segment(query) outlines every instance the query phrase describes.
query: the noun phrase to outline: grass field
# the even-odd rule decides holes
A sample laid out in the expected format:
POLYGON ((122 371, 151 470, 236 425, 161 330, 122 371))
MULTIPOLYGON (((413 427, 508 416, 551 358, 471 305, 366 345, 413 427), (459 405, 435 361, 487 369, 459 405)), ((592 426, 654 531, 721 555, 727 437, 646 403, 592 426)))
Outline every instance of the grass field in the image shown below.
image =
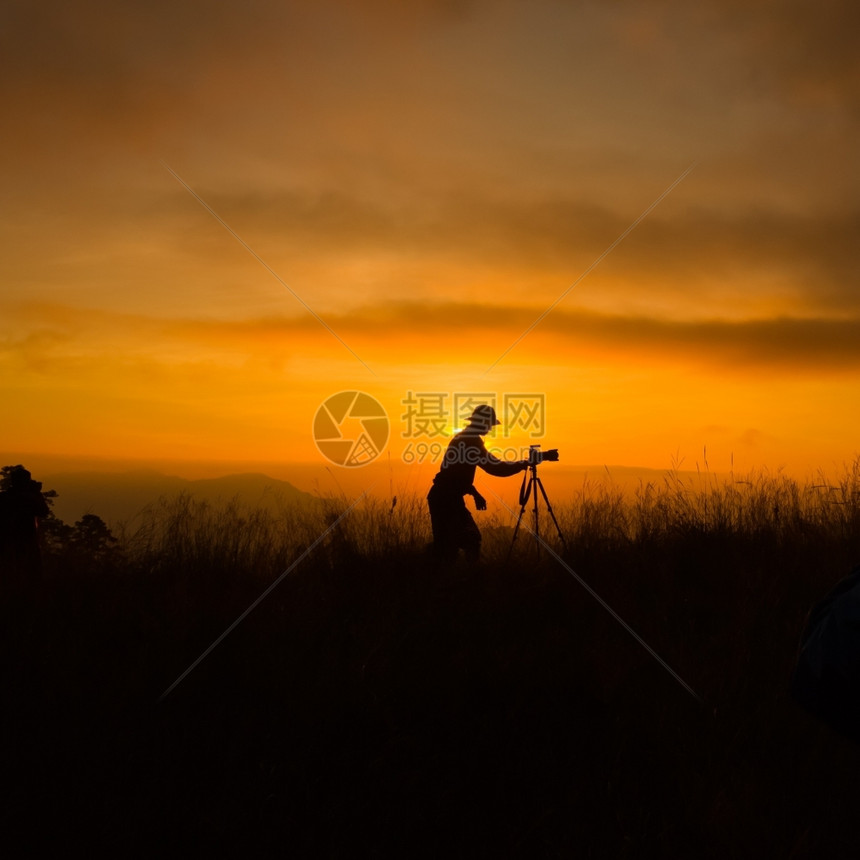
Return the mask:
POLYGON ((694 489, 673 474, 630 495, 607 484, 587 484, 571 499, 553 500, 568 546, 549 543, 702 700, 698 701, 556 561, 523 533, 509 561, 510 518, 481 521, 486 547, 480 569, 435 570, 425 553, 430 528, 423 498, 362 501, 339 521, 350 501, 326 498, 314 509, 285 508, 280 514, 243 509, 238 503, 215 509, 185 496, 160 502, 114 549, 95 558, 72 552, 47 557, 42 587, 24 604, 4 609, 4 773, 12 798, 3 809, 4 832, 33 848, 49 840, 93 853, 110 846, 131 857, 207 849, 217 854, 313 857, 855 857, 858 852, 855 823, 860 795, 860 749, 799 709, 787 692, 806 612, 860 560, 860 462, 835 481, 800 484, 778 474, 701 480, 694 489), (270 594, 161 702, 162 692, 330 526, 335 526, 270 594))

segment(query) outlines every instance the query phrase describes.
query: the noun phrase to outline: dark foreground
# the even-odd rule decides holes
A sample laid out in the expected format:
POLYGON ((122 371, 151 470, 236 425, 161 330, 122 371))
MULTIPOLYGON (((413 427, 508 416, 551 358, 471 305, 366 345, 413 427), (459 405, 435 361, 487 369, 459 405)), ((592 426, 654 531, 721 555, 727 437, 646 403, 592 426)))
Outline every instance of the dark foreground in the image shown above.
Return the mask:
POLYGON ((141 856, 206 851, 218 854, 326 857, 855 857, 860 849, 856 825, 860 786, 860 748, 815 722, 786 693, 804 612, 847 569, 846 560, 779 552, 779 548, 691 544, 657 551, 580 552, 575 567, 703 699, 702 706, 563 570, 550 560, 491 567, 476 575, 434 573, 419 556, 373 560, 322 555, 294 573, 161 703, 158 696, 266 585, 259 580, 54 570, 28 607, 7 608, 3 661, 3 838, 7 846, 141 856))

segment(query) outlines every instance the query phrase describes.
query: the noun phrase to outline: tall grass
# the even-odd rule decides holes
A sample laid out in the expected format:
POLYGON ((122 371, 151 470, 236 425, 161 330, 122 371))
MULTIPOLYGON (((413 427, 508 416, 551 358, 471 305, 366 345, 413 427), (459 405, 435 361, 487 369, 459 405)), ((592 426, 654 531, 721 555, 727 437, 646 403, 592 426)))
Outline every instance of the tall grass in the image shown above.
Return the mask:
POLYGON ((814 532, 823 538, 838 539, 860 537, 860 460, 856 460, 836 482, 830 482, 822 475, 815 481, 803 483, 779 473, 760 471, 741 477, 698 476, 694 478, 681 476, 677 471, 668 472, 661 483, 642 483, 631 493, 608 482, 586 483, 565 510, 566 521, 571 534, 585 542, 621 540, 641 542, 682 534, 786 537, 793 534, 814 532))
POLYGON ((821 475, 804 482, 764 470, 747 476, 667 473, 663 480, 625 490, 610 481, 589 481, 565 498, 551 497, 567 546, 561 547, 541 503, 541 532, 567 562, 704 700, 702 706, 550 556, 524 532, 508 559, 515 516, 503 509, 476 517, 485 539, 482 568, 436 569, 424 552, 431 537, 425 498, 323 498, 308 506, 255 510, 236 499, 214 506, 184 495, 154 503, 136 524, 122 528, 117 559, 93 559, 87 572, 58 556, 49 567, 44 598, 7 672, 6 734, 18 743, 10 766, 20 785, 13 818, 61 809, 64 829, 88 840, 105 827, 124 854, 156 853, 182 839, 223 852, 225 845, 300 856, 855 857, 860 751, 792 705, 787 687, 808 608, 860 559, 860 460, 833 481, 821 475), (287 569, 292 574, 156 708, 157 697, 287 569))
MULTIPOLYGON (((820 475, 805 483, 778 473, 759 471, 743 476, 685 476, 669 470, 661 482, 642 483, 631 491, 606 480, 586 482, 569 497, 552 500, 571 558, 594 552, 641 548, 685 540, 784 546, 814 545, 842 559, 852 552, 860 555, 860 458, 835 481, 820 475)), ((324 497, 311 506, 284 505, 275 509, 252 509, 236 498, 217 506, 185 494, 153 503, 142 514, 135 528, 122 527, 119 534, 123 554, 135 571, 159 574, 171 571, 216 578, 268 576, 287 567, 322 535, 326 535, 315 554, 330 565, 357 559, 383 560, 422 552, 432 539, 426 501, 422 495, 399 495, 392 498, 367 497, 354 506, 346 495, 324 497)), ((495 512, 476 516, 484 535, 484 551, 490 563, 503 563, 509 549, 515 516, 499 507, 495 512)), ((558 548, 555 531, 541 499, 540 504, 542 537, 558 548)), ((528 535, 533 519, 529 509, 522 518, 520 549, 534 544, 528 535)))
POLYGON ((268 571, 286 563, 318 535, 319 514, 316 510, 294 506, 283 506, 275 510, 248 507, 236 497, 219 505, 196 499, 185 492, 173 498, 162 498, 147 507, 140 515, 134 529, 122 526, 119 539, 126 556, 137 571, 157 574, 172 571, 215 576, 244 575, 258 571, 268 571))

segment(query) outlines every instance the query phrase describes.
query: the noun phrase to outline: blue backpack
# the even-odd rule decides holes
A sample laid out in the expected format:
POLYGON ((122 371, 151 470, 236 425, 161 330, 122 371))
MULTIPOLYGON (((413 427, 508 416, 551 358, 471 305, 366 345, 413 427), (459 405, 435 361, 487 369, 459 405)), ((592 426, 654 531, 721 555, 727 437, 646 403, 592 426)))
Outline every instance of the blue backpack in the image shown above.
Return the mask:
POLYGON ((806 710, 852 740, 860 742, 860 565, 847 576, 822 600, 813 607, 801 637, 800 650, 791 683, 791 694, 806 710))

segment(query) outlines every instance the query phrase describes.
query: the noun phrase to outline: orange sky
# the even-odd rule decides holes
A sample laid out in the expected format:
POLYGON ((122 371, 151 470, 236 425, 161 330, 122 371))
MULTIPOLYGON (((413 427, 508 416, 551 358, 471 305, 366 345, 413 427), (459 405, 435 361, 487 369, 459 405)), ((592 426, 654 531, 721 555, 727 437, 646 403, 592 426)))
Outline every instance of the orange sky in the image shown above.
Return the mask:
POLYGON ((781 467, 795 473, 836 466, 860 453, 860 296, 856 260, 860 173, 856 165, 860 72, 855 43, 858 13, 851 3, 632 2, 606 3, 515 2, 319 3, 10 3, 0 33, 5 129, 1 140, 0 344, 4 409, 2 450, 34 458, 51 455, 169 461, 210 461, 325 464, 313 444, 310 427, 319 404, 334 391, 359 389, 380 399, 392 420, 391 457, 404 453, 402 402, 408 392, 539 392, 546 397, 546 438, 569 463, 668 467, 678 455, 691 467, 707 445, 711 469, 781 467), (492 370, 498 358, 684 170, 697 167, 492 370), (177 173, 286 284, 292 294, 173 177, 177 173), (355 356, 307 310, 321 317, 355 356))

